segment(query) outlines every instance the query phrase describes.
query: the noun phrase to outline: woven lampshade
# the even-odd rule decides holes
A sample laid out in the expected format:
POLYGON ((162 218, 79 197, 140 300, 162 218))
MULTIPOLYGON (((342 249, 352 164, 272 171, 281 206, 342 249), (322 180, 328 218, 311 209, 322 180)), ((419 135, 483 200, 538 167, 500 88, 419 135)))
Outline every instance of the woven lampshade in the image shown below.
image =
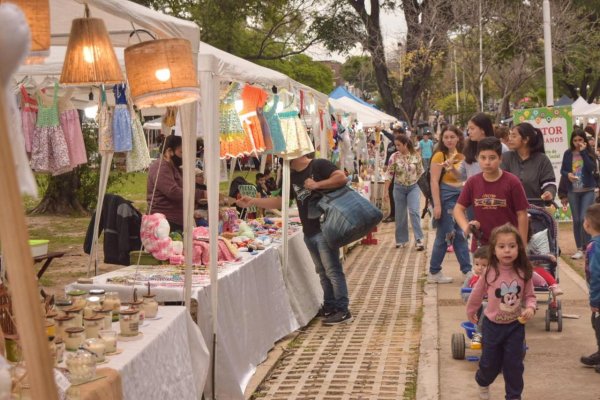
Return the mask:
POLYGON ((69 85, 94 84, 111 84, 123 82, 124 78, 103 20, 96 18, 79 18, 73 20, 66 54, 60 79, 60 83, 69 85))
POLYGON ((139 43, 126 48, 124 53, 127 78, 135 105, 139 108, 175 106, 199 100, 200 91, 198 86, 196 69, 193 63, 191 45, 189 41, 184 39, 160 39, 139 43))
POLYGON ((50 47, 50 13, 49 0, 0 0, 0 3, 12 3, 18 6, 24 13, 30 28, 32 38, 30 52, 25 62, 30 64, 43 62, 44 58, 48 56, 50 47))

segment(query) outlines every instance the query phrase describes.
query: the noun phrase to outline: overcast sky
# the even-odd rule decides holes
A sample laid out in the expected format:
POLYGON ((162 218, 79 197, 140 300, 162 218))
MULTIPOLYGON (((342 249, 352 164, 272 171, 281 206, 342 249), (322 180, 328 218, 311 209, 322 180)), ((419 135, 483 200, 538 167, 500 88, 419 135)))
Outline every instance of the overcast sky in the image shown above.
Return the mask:
MULTIPOLYGON (((398 9, 395 13, 383 12, 380 14, 385 47, 387 52, 394 50, 397 46, 398 41, 406 34, 406 25, 402 11, 398 9)), ((345 57, 335 53, 331 53, 319 46, 315 46, 306 53, 316 60, 335 60, 343 63, 345 61, 345 57)), ((351 53, 351 55, 362 55, 362 48, 356 48, 351 53)))

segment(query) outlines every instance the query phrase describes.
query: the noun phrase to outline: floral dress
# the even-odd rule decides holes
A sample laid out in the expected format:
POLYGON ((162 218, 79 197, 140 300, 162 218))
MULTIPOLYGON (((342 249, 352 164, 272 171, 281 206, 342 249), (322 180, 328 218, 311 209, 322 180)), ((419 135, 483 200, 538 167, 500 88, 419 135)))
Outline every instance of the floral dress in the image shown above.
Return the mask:
POLYGON ((235 104, 240 88, 238 83, 233 83, 220 104, 220 154, 221 158, 232 157, 239 157, 244 155, 248 155, 255 152, 255 147, 251 136, 247 134, 243 127, 239 116, 235 108, 235 104))

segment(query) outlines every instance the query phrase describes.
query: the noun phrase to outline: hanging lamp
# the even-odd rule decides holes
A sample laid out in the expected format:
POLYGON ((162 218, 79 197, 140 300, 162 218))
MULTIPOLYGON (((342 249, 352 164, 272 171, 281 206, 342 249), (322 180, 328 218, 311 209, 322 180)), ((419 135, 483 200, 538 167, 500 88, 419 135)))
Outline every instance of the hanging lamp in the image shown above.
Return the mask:
POLYGON ((97 84, 111 84, 123 82, 124 78, 103 20, 98 18, 90 18, 87 3, 85 7, 85 17, 73 19, 66 53, 59 83, 70 85, 97 84))
POLYGON ((176 106, 199 100, 200 92, 198 85, 196 68, 193 62, 191 44, 187 39, 171 38, 169 39, 159 39, 147 41, 127 47, 124 52, 126 73, 134 103, 138 108, 176 106))
POLYGON ((31 32, 31 43, 30 52, 25 62, 27 64, 36 64, 43 63, 44 59, 49 55, 50 43, 50 13, 49 0, 0 0, 0 3, 12 3, 18 6, 24 13, 31 32))

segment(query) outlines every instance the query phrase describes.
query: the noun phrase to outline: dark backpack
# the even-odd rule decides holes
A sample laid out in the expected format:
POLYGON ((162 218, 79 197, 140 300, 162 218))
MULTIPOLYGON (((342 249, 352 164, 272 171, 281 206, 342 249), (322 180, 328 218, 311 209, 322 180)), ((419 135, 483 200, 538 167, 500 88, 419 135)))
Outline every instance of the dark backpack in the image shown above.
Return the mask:
MULTIPOLYGON (((433 205, 433 201, 431 187, 431 183, 430 166, 420 177, 417 183, 426 201, 424 207, 422 211, 421 218, 422 220, 429 212, 429 207, 433 205)), ((445 169, 442 169, 438 183, 441 183, 443 176, 445 172, 445 169)), ((444 161, 446 160, 446 156, 444 153, 444 161)))

